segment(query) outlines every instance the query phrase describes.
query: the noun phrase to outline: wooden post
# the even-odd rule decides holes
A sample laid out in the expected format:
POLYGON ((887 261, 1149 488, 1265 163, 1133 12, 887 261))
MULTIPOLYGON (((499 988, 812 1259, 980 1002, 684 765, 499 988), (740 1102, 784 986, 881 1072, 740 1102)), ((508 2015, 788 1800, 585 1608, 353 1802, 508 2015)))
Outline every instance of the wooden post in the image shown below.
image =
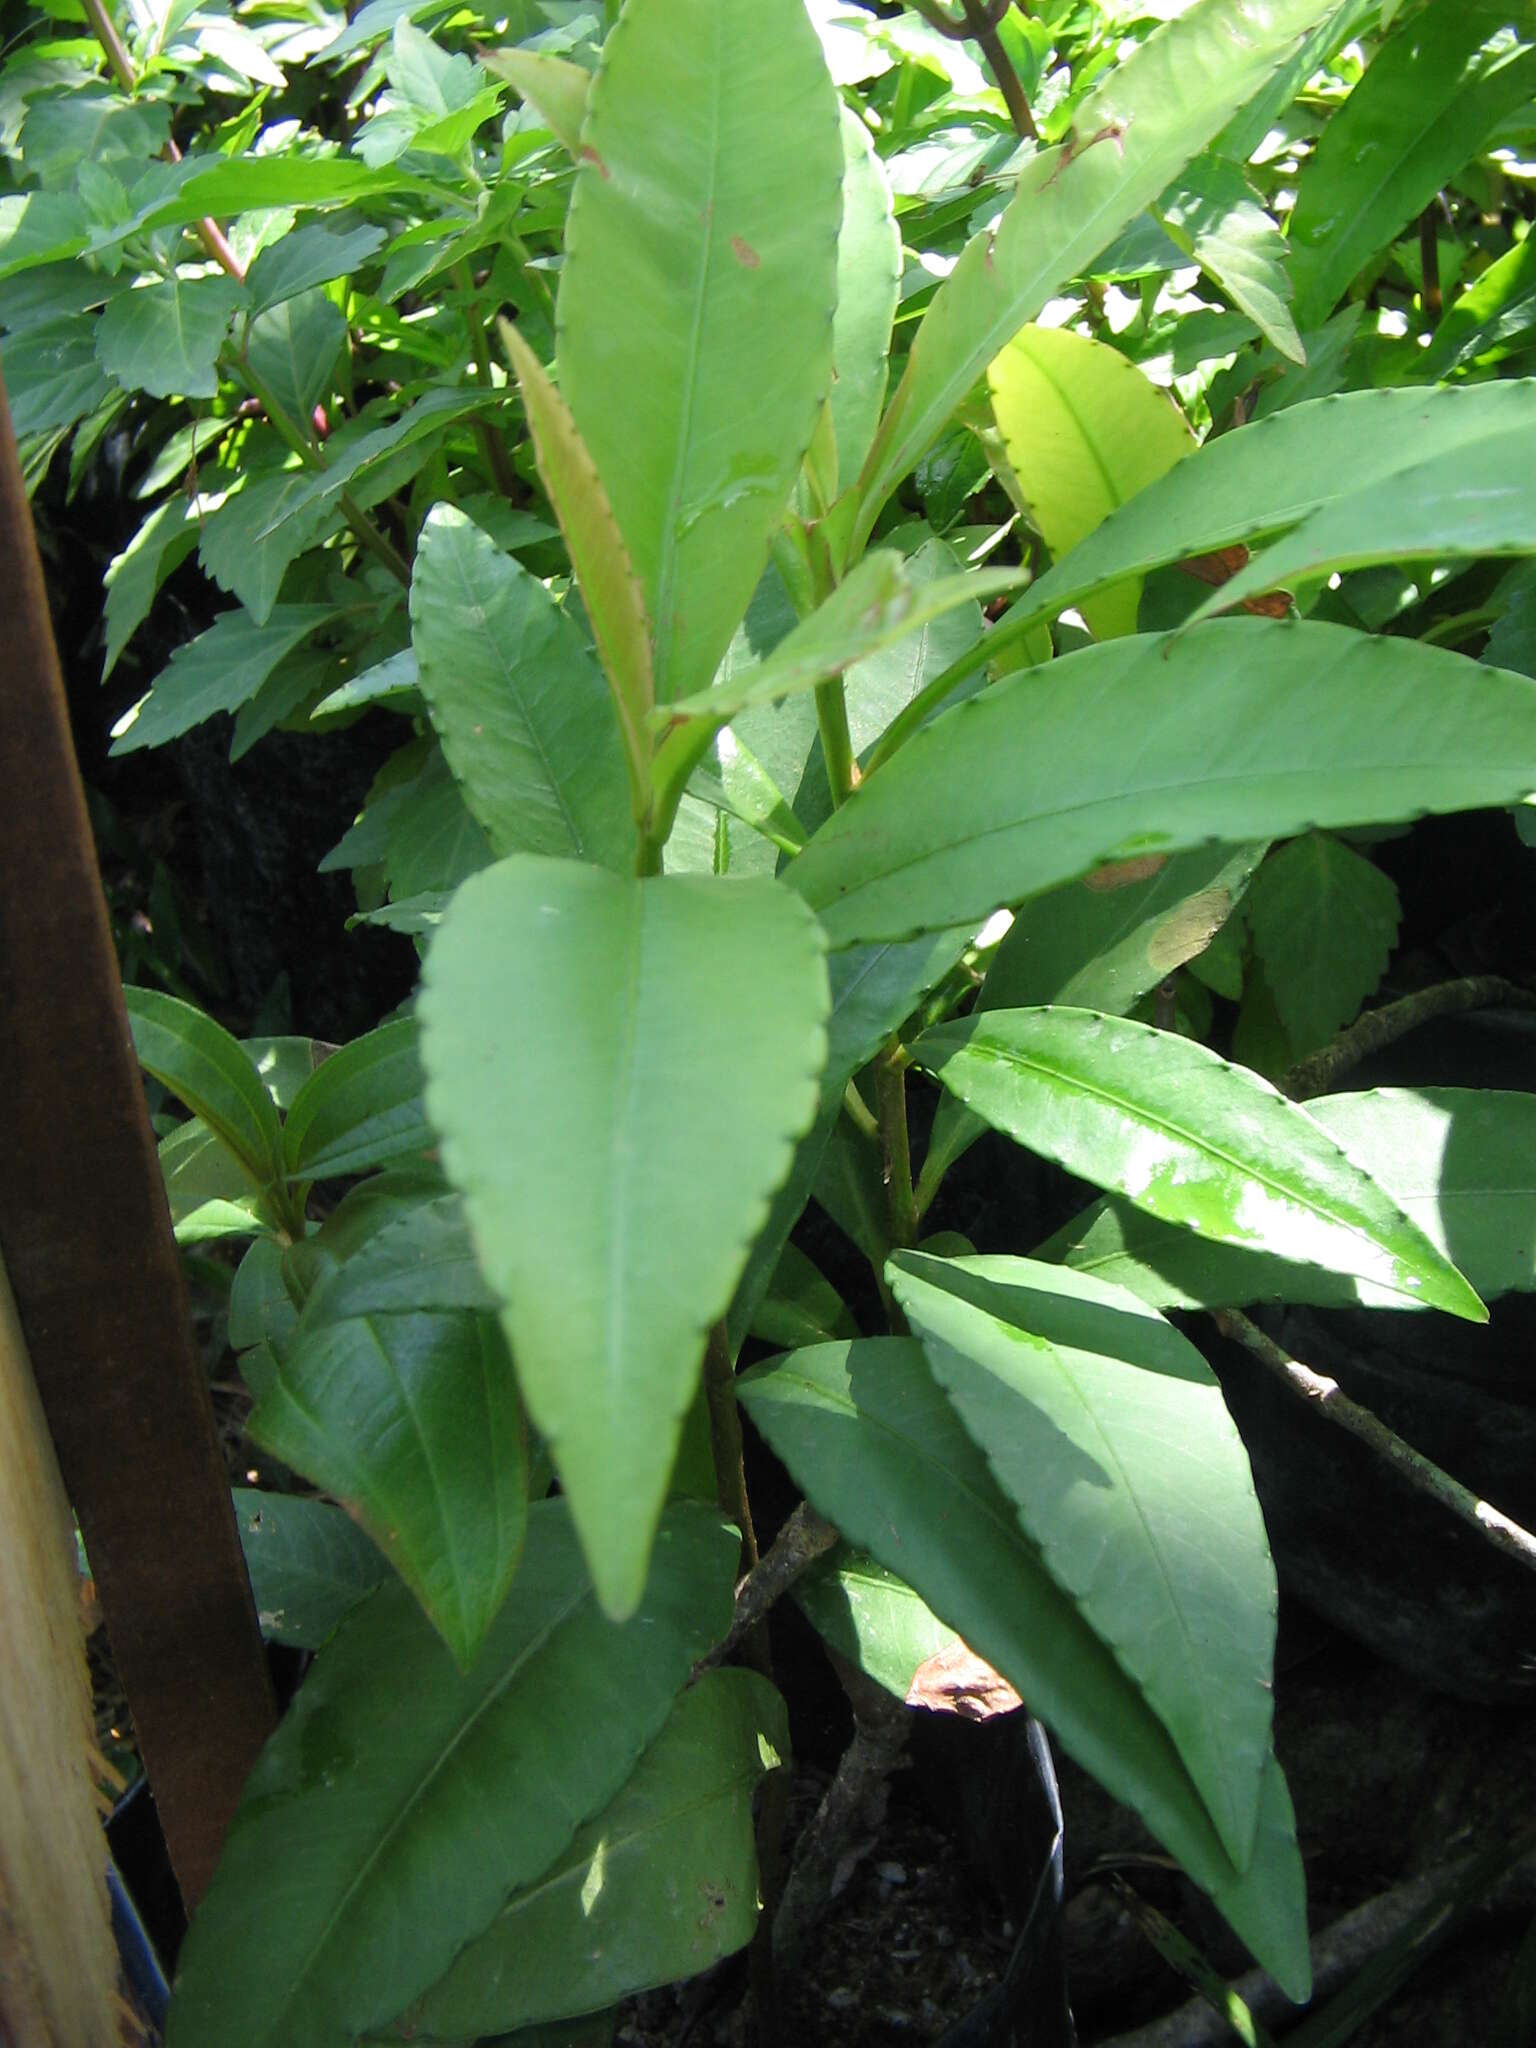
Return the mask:
POLYGON ((0 1245, 66 1489, 81 1527, 115 1661, 178 1880, 189 1910, 205 1890, 247 1772, 276 1717, 206 1382, 193 1342, 184 1285, 123 1000, 2 379, 0 383, 0 834, 0 1245))

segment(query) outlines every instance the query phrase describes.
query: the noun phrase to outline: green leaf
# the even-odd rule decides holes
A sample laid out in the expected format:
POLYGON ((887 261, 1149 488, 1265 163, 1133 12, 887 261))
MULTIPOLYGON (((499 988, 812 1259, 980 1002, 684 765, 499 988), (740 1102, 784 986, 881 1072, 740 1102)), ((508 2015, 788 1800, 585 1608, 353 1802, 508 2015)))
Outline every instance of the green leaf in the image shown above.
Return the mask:
POLYGON ((647 1988, 695 1976, 751 1940, 758 1916, 758 1881, 752 1820, 753 1790, 765 1772, 788 1761, 788 1728, 783 1702, 768 1682, 751 1671, 710 1671, 678 1698, 670 1718, 608 1808, 586 1824, 534 1887, 514 1893, 487 1931, 458 1957, 446 1977, 405 2015, 400 2030, 414 2041, 488 2032, 581 2013, 647 1988))
POLYGON ((251 699, 289 654, 337 612, 330 604, 276 606, 260 625, 243 610, 226 611, 204 632, 178 649, 147 695, 113 727, 113 756, 162 744, 220 712, 233 711, 251 699))
POLYGON ((968 924, 905 943, 852 948, 832 957, 828 962, 832 1007, 828 1022, 828 1054, 823 1083, 824 1100, 840 1101, 847 1083, 909 1015, 921 998, 953 968, 974 935, 968 924))
POLYGON ((1290 228, 1297 322, 1305 329, 1325 319, 1364 266, 1433 199, 1500 120, 1529 100, 1536 87, 1536 52, 1511 23, 1511 11, 1499 0, 1440 0, 1404 18, 1373 56, 1343 107, 1328 123, 1300 177, 1290 228))
POLYGON ((1260 867, 1248 896, 1248 929, 1295 1057, 1303 1056, 1326 1043, 1376 989, 1396 941, 1401 907, 1395 885, 1377 866, 1330 834, 1310 833, 1273 853, 1260 867))
POLYGON ((906 640, 946 612, 1017 586, 1022 571, 1012 568, 938 576, 913 576, 897 550, 880 548, 860 561, 833 593, 760 664, 739 669, 727 679, 690 697, 655 707, 649 721, 658 728, 683 715, 722 720, 805 689, 906 640))
POLYGON ((1474 283, 1451 303, 1428 345, 1413 367, 1416 378, 1425 381, 1445 377, 1476 359, 1497 360, 1529 337, 1536 324, 1536 244, 1529 235, 1487 266, 1474 283))
POLYGON ((751 1334, 761 1341, 782 1349, 857 1335, 857 1325, 840 1295, 811 1260, 792 1243, 787 1243, 781 1252, 771 1282, 751 1321, 751 1334))
POLYGON ((855 1543, 909 1582, 937 1615, 1013 1684, 1073 1758, 1142 1816, 1292 1998, 1305 2000, 1310 1982, 1303 1877, 1283 1776, 1270 1758, 1252 1862, 1241 1876, 1230 1861, 1164 1727, 1044 1565, 913 1339, 817 1346, 742 1375, 738 1392, 754 1423, 815 1505, 855 1543))
POLYGON ((839 489, 856 479, 876 432, 886 391, 892 325, 899 296, 902 254, 888 179, 864 122, 846 105, 840 110, 844 159, 842 222, 838 240, 837 295, 832 342, 833 380, 829 399, 836 448, 839 489))
POLYGON ((253 310, 258 317, 266 310, 332 280, 347 277, 378 252, 387 240, 385 229, 370 224, 339 230, 318 223, 300 227, 262 249, 252 263, 246 279, 253 310))
POLYGON ((1120 230, 1156 198, 1283 61, 1331 4, 1331 0, 1199 0, 1178 18, 1157 30, 1125 60, 1104 72, 1076 109, 1071 143, 1028 159, 999 226, 974 237, 930 304, 860 480, 859 540, 866 539, 892 490, 927 449, 1003 345, 1073 278, 1083 273, 1120 230))
POLYGON ((1347 500, 1355 506, 1351 517, 1373 523, 1400 513, 1406 494, 1402 476, 1442 454, 1454 464, 1484 442, 1496 447, 1528 424, 1536 380, 1510 381, 1469 388, 1353 392, 1298 403, 1209 443, 1132 501, 1037 582, 993 630, 1009 639, 1037 620, 1055 615, 1107 585, 1186 557, 1293 528, 1323 508, 1347 500))
POLYGON ((842 158, 837 98, 801 0, 631 0, 607 38, 583 130, 557 308, 560 383, 635 565, 655 637, 656 698, 664 703, 707 686, 753 591, 830 383, 842 158))
POLYGON ((1288 246, 1238 166, 1218 156, 1207 154, 1195 159, 1162 197, 1154 210, 1165 231, 1181 250, 1192 256, 1282 354, 1298 364, 1307 360, 1290 309, 1291 284, 1287 264, 1288 246))
POLYGON ((482 52, 484 65, 511 84, 523 100, 530 104, 559 142, 575 158, 579 153, 580 135, 590 96, 591 74, 575 63, 525 47, 482 52))
MULTIPOLYGON (((1241 847, 1203 846, 1168 858, 1154 856, 1100 869, 1082 879, 1023 903, 991 962, 975 1006, 978 1012, 1059 1003, 1121 1016, 1189 959, 1199 955, 1225 923, 1264 852, 1263 841, 1241 847)), ((928 1207, 945 1173, 988 1126, 947 1093, 938 1103, 917 1190, 920 1212, 928 1207)))
POLYGON ((226 276, 190 279, 175 276, 146 284, 111 300, 95 325, 95 347, 102 369, 130 390, 142 390, 156 397, 213 398, 218 392, 217 360, 233 315, 243 296, 242 287, 226 276))
POLYGON ((76 195, 57 192, 38 191, 7 194, 0 198, 0 280, 37 265, 74 257, 85 248, 89 238, 89 222, 84 207, 76 195))
POLYGON ((500 1299, 488 1286, 479 1272, 460 1196, 442 1195, 418 1204, 386 1224, 320 1285, 314 1297, 315 1319, 334 1322, 347 1317, 413 1311, 461 1309, 496 1310, 500 1299))
POLYGON ((789 893, 770 880, 621 879, 596 868, 517 854, 462 887, 431 945, 421 1006, 429 1109, 450 1178, 463 1194, 482 1270, 507 1305, 502 1313, 530 1414, 547 1440, 608 1612, 629 1614, 643 1589, 647 1556, 710 1323, 724 1313, 773 1191, 789 1170, 793 1143, 814 1116, 828 998, 818 930, 789 893))
POLYGON ((1166 1727, 1235 1867, 1246 1870, 1253 1849, 1270 1749, 1277 1586, 1248 1460, 1213 1373, 1190 1343, 1133 1295, 1066 1270, 1010 1258, 940 1259, 898 1252, 887 1269, 890 1284, 943 1387, 1051 1573, 1166 1727))
POLYGON ((488 401, 482 392, 434 386, 387 425, 336 434, 328 445, 326 467, 310 475, 304 487, 283 503, 254 537, 259 541, 269 539, 288 521, 308 514, 312 506, 332 504, 366 472, 426 440, 439 436, 456 420, 483 407, 488 401))
POLYGON ((659 1539, 645 1603, 629 1627, 615 1627, 598 1612, 563 1502, 532 1507, 524 1561, 473 1672, 462 1674, 403 1586, 385 1584, 344 1621, 251 1772, 217 1872, 181 1953, 167 2048, 211 2048, 238 2038, 248 2048, 348 2048, 358 2033, 386 2021, 438 1980, 465 1943, 483 1932, 513 1890, 533 1883, 565 1850, 578 1826, 609 1803, 661 1727, 694 1662, 729 1625, 738 1539, 714 1514, 687 1503, 672 1507, 659 1539))
POLYGON ((233 1491, 236 1520, 263 1637, 309 1651, 322 1648, 346 1614, 388 1575, 378 1549, 341 1508, 304 1496, 238 1488, 233 1491))
POLYGON ((1536 689, 1530 680, 1399 639, 1374 639, 1329 625, 1236 618, 1170 636, 1134 636, 1090 648, 999 683, 924 727, 825 824, 785 873, 818 912, 834 948, 974 920, 1085 873, 1101 860, 1400 818, 1515 801, 1524 794, 1536 745, 1536 689))
POLYGON ((636 852, 622 742, 603 675, 587 655, 583 635, 536 579, 455 508, 439 504, 426 518, 414 563, 410 601, 418 680, 450 767, 497 854, 521 850, 593 860, 623 872, 632 869, 636 852))
MULTIPOLYGON (((112 559, 105 576, 104 640, 103 681, 109 676, 123 650, 148 613, 162 583, 198 544, 199 528, 192 506, 186 498, 178 494, 159 505, 149 514, 126 549, 112 559)), ((7 344, 5 366, 8 388, 12 366, 11 345, 7 344)))
POLYGON ((1384 483, 1338 497, 1269 547, 1207 598, 1193 618, 1232 606, 1261 590, 1389 559, 1393 563, 1484 555, 1524 555, 1536 551, 1536 512, 1527 483, 1536 455, 1536 419, 1528 418, 1496 439, 1491 437, 1399 470, 1384 483))
MULTIPOLYGON (((1307 1112, 1384 1188, 1431 1242, 1452 1259, 1485 1300, 1536 1284, 1536 1096, 1491 1090, 1382 1090, 1313 1099, 1307 1112)), ((1255 1301, 1279 1300, 1322 1306, 1420 1308, 1424 1303, 1366 1281, 1286 1264, 1280 1260, 1209 1243, 1112 1201, 1087 1210, 1036 1255, 1062 1260, 1126 1287, 1156 1306, 1242 1306, 1255 1301)))
POLYGON ((176 1242, 185 1245, 230 1236, 247 1236, 275 1222, 249 1169, 199 1116, 174 1128, 159 1144, 158 1155, 176 1242))
POLYGON ((230 492, 220 507, 200 519, 199 560, 206 573, 223 589, 238 598, 258 627, 269 622, 291 563, 338 523, 339 516, 329 504, 315 502, 311 490, 311 472, 297 466, 274 473, 252 476, 230 492), (286 511, 302 497, 304 509, 290 520, 286 511))
POLYGON ((959 1640, 953 1629, 940 1622, 914 1589, 865 1554, 841 1545, 794 1583, 791 1592, 797 1606, 833 1649, 903 1702, 907 1700, 921 1667, 951 1650, 959 1640))
POLYGON ((281 1179, 282 1143, 277 1112, 249 1056, 229 1033, 192 1005, 152 989, 130 988, 123 991, 136 1053, 141 1065, 202 1119, 241 1164, 258 1190, 281 1179))
POLYGON ((330 1055, 302 1087, 288 1114, 282 1135, 289 1178, 304 1181, 363 1171, 431 1148, 435 1136, 422 1108, 422 1076, 418 1052, 418 1028, 414 1018, 403 1018, 381 1026, 330 1055))
POLYGON ((527 1513, 527 1453, 511 1359, 495 1317, 468 1312, 374 1315, 331 1322, 317 1316, 312 1300, 246 1426, 256 1442, 344 1504, 372 1537, 419 1601, 463 1669, 472 1666, 517 1569, 527 1513))
POLYGON ((514 328, 503 321, 501 331, 519 381, 541 475, 568 548, 624 738, 636 808, 649 786, 649 745, 643 723, 654 701, 651 635, 644 599, 606 490, 566 404, 538 360, 514 328))
POLYGON ((71 426, 109 396, 113 388, 96 357, 91 319, 76 316, 43 322, 6 337, 4 361, 8 404, 14 433, 20 439, 71 426))
POLYGON ((258 313, 245 328, 240 352, 263 393, 269 393, 289 419, 307 433, 314 407, 330 395, 337 358, 346 338, 346 315, 319 287, 288 297, 258 313))
MULTIPOLYGON (((1031 518, 1057 561, 1116 509, 1195 450, 1194 439, 1175 405, 1117 350, 1064 328, 1047 329, 1026 325, 988 366, 987 376, 994 417, 1031 518)), ((1083 608, 1083 615, 1099 640, 1135 632, 1140 580, 1132 579, 1083 608)))
POLYGON ((1479 1322, 1488 1312, 1454 1266, 1310 1117, 1260 1078, 1189 1039, 1090 1011, 1055 1008, 990 1012, 931 1029, 911 1047, 911 1057, 995 1128, 1152 1214, 1215 1240, 1272 1251, 1277 1257, 1365 1277, 1388 1290, 1479 1322))
POLYGON ((71 90, 29 101, 20 139, 20 156, 28 174, 47 189, 68 185, 70 172, 83 161, 139 167, 157 154, 169 136, 171 108, 165 102, 125 100, 119 93, 98 86, 85 90, 71 90))

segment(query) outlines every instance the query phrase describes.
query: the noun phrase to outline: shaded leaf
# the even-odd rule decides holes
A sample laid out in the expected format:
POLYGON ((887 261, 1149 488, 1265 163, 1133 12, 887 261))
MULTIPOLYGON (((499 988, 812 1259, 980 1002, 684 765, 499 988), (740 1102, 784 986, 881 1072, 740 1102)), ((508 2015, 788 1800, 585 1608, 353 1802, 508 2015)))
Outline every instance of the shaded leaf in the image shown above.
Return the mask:
POLYGON ((276 1110, 250 1058, 236 1040, 195 1006, 155 990, 130 987, 123 992, 138 1061, 213 1131, 259 1188, 281 1177, 282 1140, 276 1110))
POLYGON ((114 756, 164 743, 220 712, 234 711, 252 698, 287 656, 320 626, 336 616, 333 605, 276 605, 261 624, 241 609, 225 612, 204 632, 177 650, 150 690, 114 727, 114 756))
POLYGON ((236 1520, 263 1637, 310 1651, 321 1648, 347 1613, 385 1578, 388 1568, 376 1547, 341 1508, 304 1496, 236 1488, 233 1492, 236 1520))
POLYGON ((357 1172, 429 1150, 435 1137, 422 1109, 422 1076, 418 1053, 418 1028, 414 1018, 402 1018, 379 1027, 331 1054, 304 1084, 290 1108, 282 1134, 289 1177, 306 1180, 357 1172))
POLYGON ((1301 1057, 1326 1043, 1340 1027, 1351 1021, 1379 983, 1397 938, 1400 908, 1396 887, 1381 869, 1332 835, 1311 832, 1273 853, 1259 869, 1247 898, 1248 927, 1294 1057, 1301 1057))

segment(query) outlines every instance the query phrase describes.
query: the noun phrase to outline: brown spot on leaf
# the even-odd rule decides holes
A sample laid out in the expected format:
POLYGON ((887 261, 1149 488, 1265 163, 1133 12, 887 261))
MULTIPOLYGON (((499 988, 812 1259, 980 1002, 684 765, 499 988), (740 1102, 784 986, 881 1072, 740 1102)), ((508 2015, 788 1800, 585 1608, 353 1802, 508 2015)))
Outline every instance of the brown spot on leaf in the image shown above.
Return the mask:
MULTIPOLYGON (((1235 544, 1183 560, 1177 566, 1185 573, 1210 586, 1219 588, 1246 566, 1250 558, 1249 549, 1242 543, 1235 544)), ((1240 600, 1242 609, 1252 614, 1281 619, 1288 615, 1293 598, 1288 591, 1278 590, 1240 600)))
POLYGON ((1198 893, 1176 908, 1157 928, 1147 946, 1147 963, 1159 973, 1167 974, 1205 950, 1230 913, 1233 898, 1225 888, 1212 888, 1198 893))
POLYGON ((1102 865, 1084 878, 1084 886, 1097 893, 1105 893, 1149 879, 1161 869, 1166 857, 1159 855, 1145 855, 1102 865))
POLYGON ((594 165, 604 180, 611 180, 611 174, 602 156, 591 144, 580 144, 579 153, 581 159, 594 165))
POLYGON ((1018 1709, 1023 1701, 1010 1683, 957 1637, 948 1647, 918 1666, 906 1696, 906 1703, 980 1722, 1018 1709))
POLYGON ((730 239, 730 246, 738 261, 747 269, 757 269, 760 264, 760 258, 755 249, 740 236, 732 235, 730 239))

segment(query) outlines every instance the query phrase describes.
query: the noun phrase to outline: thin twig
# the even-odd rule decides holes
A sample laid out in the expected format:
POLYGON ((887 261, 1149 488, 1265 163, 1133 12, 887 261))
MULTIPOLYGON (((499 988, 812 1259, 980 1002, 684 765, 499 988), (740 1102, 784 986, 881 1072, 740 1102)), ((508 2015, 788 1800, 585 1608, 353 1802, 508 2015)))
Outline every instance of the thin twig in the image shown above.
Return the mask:
POLYGON ((1429 1496, 1477 1532, 1494 1548, 1536 1571, 1536 1536, 1484 1501, 1393 1432, 1378 1417, 1349 1398, 1335 1381, 1288 1355, 1239 1311, 1227 1309, 1212 1311, 1212 1318, 1220 1332, 1243 1347, 1296 1395, 1316 1405, 1322 1415, 1363 1442, 1414 1487, 1429 1496))
POLYGON ((875 1064, 876 1095, 890 1243, 897 1250, 917 1243, 918 1223, 912 1182, 905 1088, 905 1059, 898 1053, 886 1052, 875 1064))
POLYGON ((801 1501, 770 1546, 738 1585, 734 1618, 726 1638, 702 1660, 699 1669, 707 1669, 728 1661, 787 1589, 839 1540, 839 1530, 815 1511, 808 1502, 801 1501))
POLYGON ((1536 1009, 1536 994, 1496 975, 1483 975, 1437 984, 1370 1012, 1325 1047, 1294 1065, 1284 1076, 1280 1086, 1287 1095, 1300 1100, 1330 1091, 1344 1072, 1431 1019, 1488 1008, 1536 1009))

